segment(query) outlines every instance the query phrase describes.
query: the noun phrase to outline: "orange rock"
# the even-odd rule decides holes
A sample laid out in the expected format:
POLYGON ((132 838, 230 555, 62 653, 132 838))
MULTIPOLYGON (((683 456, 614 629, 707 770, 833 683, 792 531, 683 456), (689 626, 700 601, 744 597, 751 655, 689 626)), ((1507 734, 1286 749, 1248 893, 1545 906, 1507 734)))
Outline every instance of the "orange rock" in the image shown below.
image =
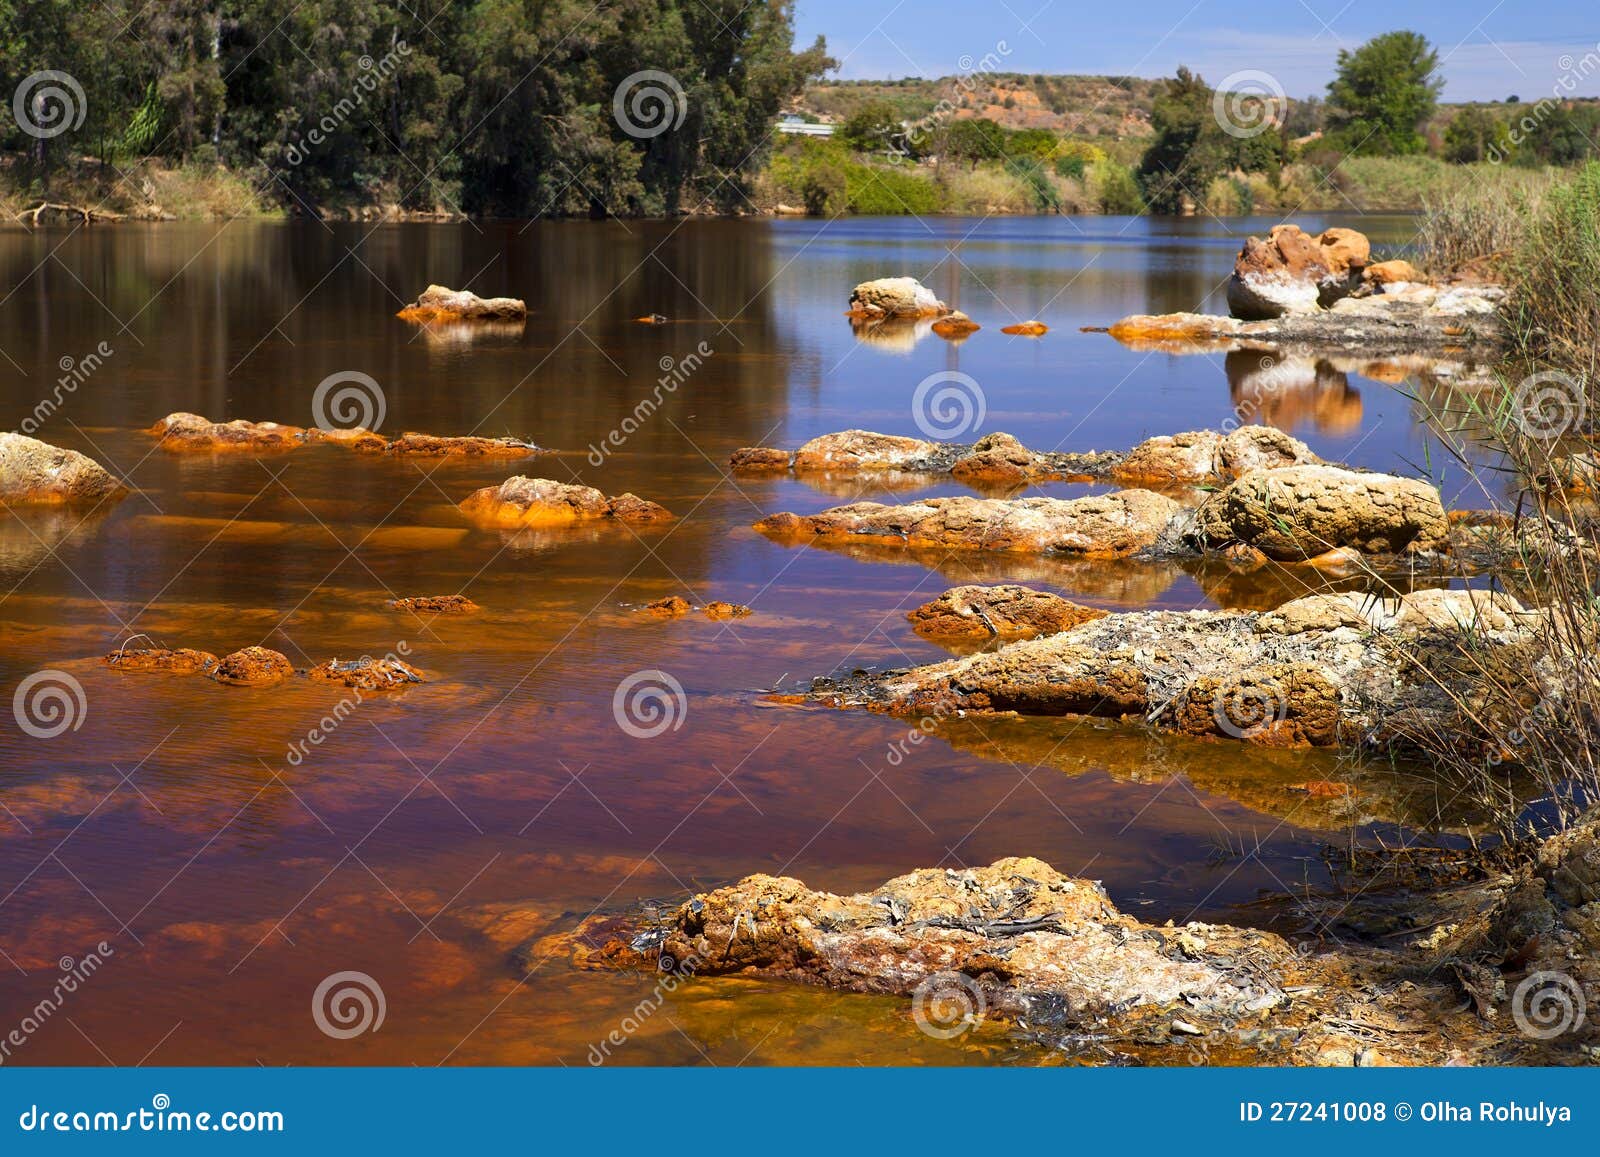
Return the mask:
POLYGON ((735 604, 724 601, 714 601, 702 607, 702 613, 714 620, 724 620, 747 617, 753 613, 750 607, 740 604, 735 604))
POLYGON ((791 456, 788 452, 780 449, 760 447, 747 447, 736 450, 730 457, 730 466, 733 470, 751 472, 784 471, 789 468, 791 456))
POLYGON ((499 485, 481 488, 463 501, 458 508, 468 517, 483 525, 508 529, 569 524, 589 520, 610 520, 637 523, 671 520, 672 515, 660 506, 631 494, 610 498, 593 488, 516 475, 499 485))
POLYGON ((21 434, 0 432, 0 505, 24 505, 97 504, 107 499, 121 497, 127 489, 103 467, 78 452, 54 446, 21 434))
POLYGON ((1303 792, 1314 798, 1334 798, 1355 795, 1355 788, 1351 785, 1342 781, 1314 780, 1293 786, 1291 790, 1303 792))
POLYGON ((153 648, 121 648, 104 656, 106 666, 125 671, 160 671, 183 674, 211 671, 219 661, 217 656, 208 652, 185 648, 175 650, 153 648))
POLYGON ((430 285, 415 302, 401 310, 396 316, 408 321, 424 322, 442 320, 504 319, 525 317, 527 312, 525 301, 512 298, 482 298, 468 291, 460 291, 437 285, 430 285))
POLYGON ((1041 336, 1048 332, 1048 327, 1044 324, 1035 320, 1025 322, 1009 326, 1002 327, 1001 332, 1010 335, 1033 336, 1041 336))
POLYGON ((304 444, 308 433, 303 428, 271 422, 255 422, 239 419, 224 423, 212 421, 194 413, 178 412, 170 414, 153 425, 145 432, 161 439, 161 448, 173 451, 228 451, 289 450, 304 444))
POLYGON ((400 437, 379 446, 383 452, 399 456, 436 457, 481 457, 514 458, 526 457, 543 452, 541 448, 530 442, 509 437, 441 436, 406 431, 400 437))
POLYGON ((407 597, 391 600, 386 604, 390 609, 421 614, 445 614, 472 613, 481 609, 476 603, 461 594, 452 595, 407 597))
POLYGON ((674 618, 688 614, 693 608, 689 601, 679 596, 669 596, 644 605, 642 611, 663 618, 674 618))
POLYGON ((982 328, 961 311, 955 311, 933 323, 932 330, 936 335, 949 339, 962 339, 982 328))
POLYGON ((377 659, 366 657, 351 661, 330 660, 311 669, 307 674, 310 679, 337 682, 345 686, 361 690, 387 690, 410 683, 419 683, 424 681, 420 672, 409 664, 390 656, 377 659))
POLYGON ((633 319, 639 324, 654 325, 666 324, 669 320, 665 315, 659 314, 650 314, 633 319))
POLYGON ((293 674, 293 666, 284 654, 259 646, 249 646, 225 656, 211 671, 211 677, 221 683, 239 686, 265 686, 275 684, 293 674))
POLYGON ((1362 278, 1369 284, 1383 286, 1399 282, 1414 283, 1426 283, 1427 278, 1407 260, 1391 260, 1374 264, 1366 268, 1362 278))

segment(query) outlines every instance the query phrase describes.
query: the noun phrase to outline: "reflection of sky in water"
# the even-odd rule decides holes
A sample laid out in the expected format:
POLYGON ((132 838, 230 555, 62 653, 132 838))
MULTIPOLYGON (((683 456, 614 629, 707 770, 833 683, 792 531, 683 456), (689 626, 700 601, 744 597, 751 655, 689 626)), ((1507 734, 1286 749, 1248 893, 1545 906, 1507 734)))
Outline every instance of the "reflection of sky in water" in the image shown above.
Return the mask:
MULTIPOLYGON (((1036 448, 1123 448, 1149 435, 1223 424, 1245 402, 1329 456, 1394 470, 1419 456, 1408 400, 1394 387, 1332 364, 1132 351, 1078 326, 1215 303, 1245 223, 1030 219, 982 221, 695 221, 519 226, 131 226, 73 236, 41 267, 43 233, 0 237, 0 268, 17 291, 0 318, 0 345, 25 371, 0 381, 0 426, 15 426, 59 375, 57 363, 110 339, 116 352, 40 432, 126 470, 140 492, 76 531, 56 513, 6 514, 0 547, 0 689, 47 665, 71 670, 89 696, 84 726, 46 745, 0 729, 0 880, 0 950, 44 963, 110 933, 144 941, 80 999, 79 1020, 116 1059, 137 1059, 178 1019, 165 1062, 439 1061, 512 989, 490 906, 527 898, 550 919, 767 869, 836 889, 861 889, 914 867, 1030 854, 1095 877, 1140 915, 1184 918, 1323 876, 1315 853, 1340 820, 1291 786, 1344 773, 1323 756, 1170 741, 1106 724, 999 722, 953 728, 893 767, 885 758, 904 721, 763 705, 757 690, 852 666, 929 662, 945 652, 911 633, 904 612, 958 581, 1032 580, 1104 607, 1260 605, 1296 594, 1292 576, 1239 577, 1214 568, 938 557, 875 558, 768 543, 749 528, 761 514, 894 495, 857 487, 826 493, 791 478, 724 480, 728 452, 853 427, 914 434, 909 399, 926 374, 959 369, 984 388, 987 431, 1008 430, 1036 448), (267 461, 156 454, 137 431, 171 410, 306 424, 316 383, 342 369, 370 373, 386 391, 389 432, 516 434, 568 452, 522 465, 400 462, 319 446, 267 461), (302 666, 409 645, 429 684, 369 703, 296 768, 284 756, 338 697, 309 683, 241 692, 194 679, 114 674, 94 660, 133 632, 218 652, 265 642, 302 666), (452 504, 517 470, 645 496, 683 516, 669 528, 592 527, 512 542, 464 527, 452 504), (861 343, 842 314, 853 283, 912 272, 985 327, 958 347, 930 334, 897 348, 861 343), (382 1039, 336 1055, 303 1021, 307 994, 335 964, 383 976, 395 986, 382 1039), (425 284, 472 280, 475 291, 528 298, 525 327, 414 329, 390 315, 425 284), (674 672, 689 696, 684 727, 647 742, 622 734, 610 714, 618 682, 646 667, 674 672), (602 466, 585 456, 701 341, 715 351, 602 466), (642 621, 633 607, 668 594, 753 604, 749 620, 642 621), (486 608, 480 616, 423 625, 381 609, 389 596, 462 591, 486 608), (1053 327, 1041 340, 1001 335, 1000 326, 1036 317, 1053 327), (445 907, 436 942, 419 925, 445 907)), ((774 988, 739 1002, 685 1004, 683 1024, 716 1056, 750 1023, 810 1025, 775 1035, 775 1059, 844 1060, 827 1028, 850 1034, 850 1059, 904 1059, 922 1044, 893 1006, 774 988)), ((570 1062, 638 997, 632 982, 554 967, 536 990, 518 990, 453 1059, 570 1062)), ((67 1030, 32 1044, 37 1061, 96 1061, 67 1030)), ((0 1019, 37 1001, 29 979, 0 967, 0 1019)), ((687 1046, 670 1030, 640 1043, 640 1057, 676 1063, 687 1046)), ((1369 814, 1383 823, 1407 816, 1384 794, 1369 814)), ((1403 241, 1403 218, 1374 230, 1403 241)), ((924 493, 966 493, 947 479, 924 493)))

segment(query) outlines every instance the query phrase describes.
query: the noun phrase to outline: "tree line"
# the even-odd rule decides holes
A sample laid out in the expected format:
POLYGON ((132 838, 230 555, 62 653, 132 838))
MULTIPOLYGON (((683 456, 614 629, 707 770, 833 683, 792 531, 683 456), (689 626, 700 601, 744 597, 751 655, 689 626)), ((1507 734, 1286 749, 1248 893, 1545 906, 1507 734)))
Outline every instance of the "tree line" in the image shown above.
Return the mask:
POLYGON ((0 0, 0 83, 9 105, 0 145, 35 184, 85 157, 118 168, 140 160, 227 166, 247 174, 286 204, 313 211, 331 203, 397 203, 411 209, 448 208, 493 215, 659 214, 694 208, 737 210, 764 158, 778 109, 833 64, 822 41, 795 52, 790 0, 234 0, 0 0))

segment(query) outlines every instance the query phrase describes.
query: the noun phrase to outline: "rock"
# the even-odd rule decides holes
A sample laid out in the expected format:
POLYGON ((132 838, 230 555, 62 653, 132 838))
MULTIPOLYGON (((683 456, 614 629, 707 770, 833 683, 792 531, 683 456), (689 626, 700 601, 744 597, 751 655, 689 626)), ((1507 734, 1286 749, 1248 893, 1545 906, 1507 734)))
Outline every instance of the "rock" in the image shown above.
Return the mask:
POLYGON ((229 654, 221 659, 211 671, 211 677, 221 683, 238 686, 265 686, 275 684, 293 674, 293 666, 284 654, 259 646, 250 646, 229 654))
POLYGON ((664 315, 656 313, 641 316, 634 319, 637 324, 658 325, 667 324, 670 319, 664 315))
POLYGON ((328 443, 364 453, 380 453, 388 447, 388 440, 376 433, 362 427, 326 429, 312 427, 305 430, 303 439, 307 444, 318 443, 328 443))
POLYGON ((1277 561, 1311 559, 1330 549, 1350 547, 1371 554, 1395 554, 1448 549, 1449 525, 1438 490, 1426 482, 1391 475, 1357 472, 1326 464, 1251 471, 1207 499, 1195 514, 1193 536, 1198 545, 1212 550, 1238 543, 1250 544, 1277 561))
POLYGON ((1592 453, 1578 453, 1570 455, 1552 457, 1536 480, 1540 487, 1548 491, 1560 490, 1577 495, 1588 495, 1600 492, 1600 460, 1592 453))
POLYGON ((546 452, 533 443, 510 437, 440 436, 411 432, 407 432, 380 447, 383 452, 397 456, 412 457, 520 458, 546 452))
POLYGON ((1046 454, 1031 451, 1012 435, 997 431, 982 438, 949 467, 951 477, 973 486, 1016 486, 1033 482, 1072 480, 1088 481, 1100 475, 1099 467, 1117 456, 1046 454))
POLYGON ((890 546, 957 548, 980 550, 1070 554, 1086 557, 1121 557, 1153 545, 1180 507, 1175 501, 1150 491, 1127 490, 1072 500, 1038 497, 1015 499, 936 498, 897 506, 867 502, 832 508, 815 515, 775 514, 756 523, 757 530, 775 537, 810 536, 853 537, 890 546))
POLYGON ((391 689, 408 684, 424 682, 422 674, 409 664, 397 658, 389 656, 380 658, 365 657, 351 661, 330 660, 309 670, 307 676, 314 680, 335 682, 354 689, 375 691, 391 689))
POLYGON ((1197 1032, 1265 1022, 1295 1006, 1285 990, 1291 975, 1319 974, 1318 963, 1298 958, 1292 947, 1274 934, 1196 923, 1156 929, 1118 911, 1099 883, 1065 877, 1037 858, 1009 858, 972 869, 922 869, 888 881, 869 892, 846 896, 808 890, 799 879, 754 874, 729 887, 696 895, 676 910, 662 934, 613 924, 596 950, 580 955, 582 964, 660 968, 665 960, 698 976, 736 974, 809 981, 847 990, 915 996, 914 1016, 953 1036, 983 1017, 1026 1018, 1032 1030, 1104 1031, 1108 1023, 1118 1036, 1168 1035, 1176 1015, 1197 1032))
POLYGON ((1056 633, 1103 616, 1106 612, 1082 606, 1055 594, 1015 584, 995 586, 960 586, 948 590, 935 599, 909 612, 907 616, 917 633, 935 638, 1002 639, 1028 638, 1056 633))
POLYGON ((1363 281, 1370 286, 1385 287, 1395 284, 1417 284, 1426 282, 1427 278, 1408 261, 1397 259, 1377 263, 1367 267, 1363 274, 1363 281))
POLYGON ((427 615, 475 613, 481 609, 477 604, 465 596, 458 594, 451 595, 403 597, 391 600, 385 604, 389 609, 427 615))
POLYGON ((1254 469, 1321 463, 1321 459, 1303 443, 1282 431, 1266 426, 1243 426, 1225 435, 1212 431, 1196 431, 1151 438, 1137 446, 1111 473, 1120 482, 1145 485, 1198 484, 1232 480, 1254 469))
POLYGON ((679 596, 668 596, 647 604, 641 608, 643 612, 662 618, 672 618, 687 615, 692 609, 692 604, 687 600, 679 596))
POLYGON ((1157 349, 1168 343, 1201 343, 1233 340, 1240 332, 1241 322, 1236 318, 1189 313, 1175 313, 1162 315, 1134 315, 1120 319, 1105 331, 1122 343, 1136 345, 1147 343, 1157 349))
POLYGON ((780 449, 757 447, 748 447, 736 450, 730 457, 730 468, 736 471, 750 473, 784 471, 789 469, 791 461, 791 453, 780 449))
POLYGON ((957 310, 951 312, 933 323, 931 331, 942 338, 960 341, 982 328, 961 311, 957 310))
POLYGON ((303 428, 271 422, 256 422, 240 419, 227 422, 214 422, 194 413, 179 412, 167 415, 145 432, 159 438, 161 447, 170 451, 199 451, 204 452, 227 451, 288 450, 304 445, 307 439, 307 431, 303 428))
POLYGON ((1274 226, 1267 239, 1247 238, 1227 285, 1227 298, 1232 316, 1245 320, 1271 319, 1294 313, 1308 313, 1331 304, 1355 290, 1370 254, 1366 236, 1350 229, 1330 229, 1313 239, 1295 225, 1274 226))
POLYGON ((136 649, 124 647, 105 655, 104 660, 106 665, 120 671, 163 672, 178 674, 203 673, 211 671, 219 661, 217 656, 208 652, 185 648, 174 650, 153 647, 136 649))
POLYGON ((855 430, 848 430, 815 438, 802 445, 792 459, 796 472, 862 472, 896 470, 915 470, 939 453, 939 444, 927 440, 855 430))
POLYGON ((500 528, 514 528, 561 525, 588 520, 610 520, 632 523, 646 523, 670 520, 673 516, 660 506, 631 494, 610 498, 593 488, 516 475, 497 486, 485 487, 473 493, 458 506, 468 518, 483 525, 500 528))
POLYGON ((876 279, 858 284, 851 293, 848 311, 853 315, 868 318, 927 318, 943 316, 949 312, 945 304, 915 278, 906 276, 876 279))
POLYGON ((1001 332, 1008 335, 1037 337, 1046 334, 1049 327, 1035 319, 1030 321, 1002 327, 1001 332))
POLYGON ((754 612, 749 606, 718 600, 706 604, 702 609, 702 613, 708 618, 715 620, 726 620, 747 617, 754 612))
POLYGON ((1103 615, 1049 636, 1009 644, 997 650, 897 672, 859 673, 843 680, 818 680, 808 697, 832 705, 943 719, 972 711, 1129 718, 1191 735, 1240 740, 1267 746, 1332 746, 1375 734, 1399 711, 1446 726, 1456 725, 1454 699, 1467 685, 1444 691, 1417 664, 1445 680, 1464 679, 1450 657, 1467 645, 1479 656, 1503 647, 1509 656, 1536 644, 1541 617, 1505 595, 1482 591, 1422 591, 1394 601, 1360 593, 1306 596, 1271 612, 1151 611, 1103 615), (1403 648, 1419 656, 1416 664, 1402 659, 1403 648))
POLYGON ((100 465, 81 453, 52 445, 18 433, 0 432, 0 505, 92 505, 124 496, 127 488, 100 465))
POLYGON ((430 285, 417 300, 400 311, 396 316, 409 321, 459 320, 525 318, 527 311, 524 300, 505 297, 484 299, 466 290, 454 290, 438 285, 430 285))

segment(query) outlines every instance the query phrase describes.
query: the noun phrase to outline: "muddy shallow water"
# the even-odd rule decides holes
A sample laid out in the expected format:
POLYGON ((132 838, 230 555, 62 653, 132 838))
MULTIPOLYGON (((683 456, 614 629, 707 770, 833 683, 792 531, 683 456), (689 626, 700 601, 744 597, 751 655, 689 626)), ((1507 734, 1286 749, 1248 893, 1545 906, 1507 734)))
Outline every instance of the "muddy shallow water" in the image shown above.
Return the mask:
MULTIPOLYGON (((1133 351, 1077 328, 1134 313, 1215 307, 1239 236, 1270 224, 1093 219, 356 226, 237 224, 1 234, 0 428, 16 428, 50 398, 36 436, 89 453, 127 477, 138 493, 92 517, 0 510, 0 687, 7 699, 38 670, 64 671, 84 689, 72 730, 35 739, 5 716, 0 738, 0 1036, 49 994, 63 964, 107 944, 112 952, 6 1063, 590 1063, 591 1049, 651 994, 651 978, 577 972, 554 960, 521 980, 507 957, 518 940, 591 913, 763 871, 851 892, 915 867, 1030 855, 1105 883, 1118 904, 1144 919, 1217 916, 1264 895, 1326 883, 1325 846, 1428 822, 1440 805, 1428 784, 1370 774, 1354 803, 1295 790, 1306 782, 1351 777, 1330 755, 1185 741, 1095 722, 961 721, 912 741, 903 720, 771 705, 762 690, 842 668, 928 661, 947 653, 912 633, 903 613, 959 581, 1029 580, 1108 609, 1271 605, 1305 589, 1294 573, 1241 577, 1193 567, 888 556, 780 546, 749 529, 762 514, 887 496, 872 486, 726 477, 728 452, 854 426, 916 435, 912 395, 930 373, 956 370, 978 382, 986 412, 978 432, 1008 430, 1038 449, 1097 450, 1244 416, 1290 429, 1327 458, 1410 472, 1426 457, 1408 390, 1331 366, 1133 351), (369 374, 383 389, 384 430, 521 436, 563 453, 515 463, 396 461, 319 445, 280 455, 169 455, 138 431, 171 410, 311 425, 316 385, 341 370, 369 374), (323 726, 347 691, 301 680, 262 690, 106 669, 98 656, 133 635, 218 653, 262 643, 301 665, 403 650, 429 682, 365 699, 323 726), (453 504, 515 472, 640 494, 679 514, 675 523, 500 534, 468 527, 453 504), (959 346, 927 334, 860 341, 841 315, 855 281, 912 272, 986 327, 959 346), (529 300, 527 324, 418 329, 391 316, 431 280, 529 300), (320 1032, 310 1006, 319 981, 346 969, 370 974, 386 996, 382 1029, 345 1040, 320 1032), (650 619, 636 606, 667 595, 750 604, 748 619, 650 619), (667 717, 630 715, 617 690, 638 672, 664 672, 684 693, 655 702, 667 717), (461 592, 483 607, 479 615, 421 618, 385 609, 388 598, 461 592), (603 454, 592 450, 656 393, 662 404, 603 454), (1002 336, 999 326, 1038 316, 1053 328, 1043 340, 1002 336)), ((993 1026, 950 1042, 921 1035, 903 1002, 720 979, 682 988, 610 1054, 618 1063, 982 1063, 1040 1058, 993 1026)), ((1404 242, 1405 219, 1352 218, 1381 242, 1404 242)), ((921 493, 967 493, 948 480, 921 493)))

